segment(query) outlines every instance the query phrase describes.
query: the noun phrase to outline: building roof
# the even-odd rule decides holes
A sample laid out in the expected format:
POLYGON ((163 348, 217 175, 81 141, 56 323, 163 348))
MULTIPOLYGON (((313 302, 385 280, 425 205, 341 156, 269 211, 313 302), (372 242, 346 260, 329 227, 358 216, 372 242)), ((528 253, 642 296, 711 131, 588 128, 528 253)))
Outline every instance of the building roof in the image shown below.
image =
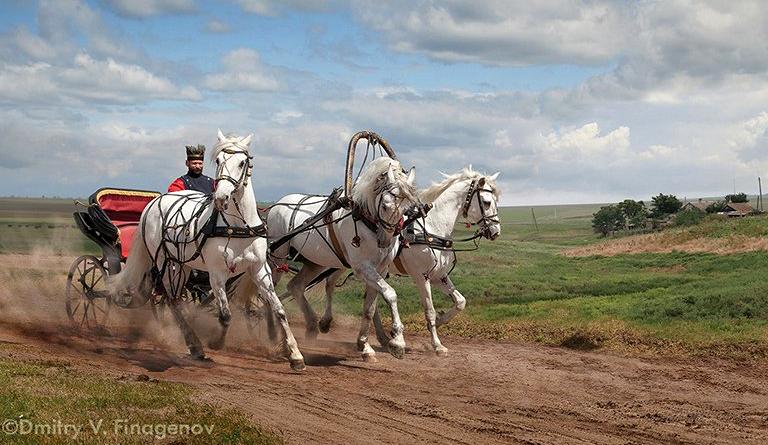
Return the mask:
POLYGON ((731 212, 735 212, 743 214, 749 213, 753 211, 753 207, 748 203, 727 203, 724 209, 725 213, 731 212))
POLYGON ((684 208, 691 206, 698 209, 702 211, 706 211, 706 208, 710 205, 714 203, 714 201, 708 201, 701 200, 697 201, 693 201, 685 203, 683 207, 684 208))

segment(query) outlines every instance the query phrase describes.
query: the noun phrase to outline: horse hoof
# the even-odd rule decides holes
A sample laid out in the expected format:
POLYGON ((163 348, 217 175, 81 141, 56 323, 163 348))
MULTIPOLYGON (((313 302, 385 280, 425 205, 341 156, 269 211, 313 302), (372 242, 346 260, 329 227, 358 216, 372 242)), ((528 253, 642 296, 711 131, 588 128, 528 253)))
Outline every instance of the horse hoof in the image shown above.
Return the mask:
POLYGON ((375 363, 378 361, 377 360, 374 354, 370 353, 365 353, 363 354, 362 355, 363 361, 369 363, 375 363))
POLYGON ((447 357, 448 355, 448 350, 447 348, 444 348, 440 349, 436 349, 435 352, 438 357, 447 357))
POLYGON ((404 358, 405 350, 404 346, 396 345, 398 344, 389 343, 388 345, 388 349, 391 355, 392 355, 396 358, 400 359, 404 358))
POLYGON ((291 359, 290 362, 290 366, 293 371, 299 372, 304 371, 306 367, 305 363, 303 359, 291 359))
POLYGON ((224 341, 222 340, 213 340, 215 341, 211 341, 208 343, 208 347, 213 350, 220 350, 222 349, 224 345, 224 341))
POLYGON ((198 349, 192 349, 191 351, 190 349, 190 354, 193 359, 201 361, 205 361, 207 359, 203 351, 198 349))
POLYGON ((312 341, 316 340, 318 335, 318 331, 316 329, 314 330, 306 330, 305 335, 305 340, 312 341))
POLYGON ((332 319, 321 319, 319 323, 319 328, 320 332, 324 333, 328 333, 330 329, 332 321, 332 319))

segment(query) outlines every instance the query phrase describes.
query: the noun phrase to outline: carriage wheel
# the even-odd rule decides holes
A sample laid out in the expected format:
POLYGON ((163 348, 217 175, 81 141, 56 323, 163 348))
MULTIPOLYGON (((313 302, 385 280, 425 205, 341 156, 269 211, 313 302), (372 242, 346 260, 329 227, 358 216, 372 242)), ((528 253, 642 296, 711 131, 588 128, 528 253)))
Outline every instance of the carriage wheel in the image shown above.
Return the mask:
POLYGON ((112 301, 107 291, 106 280, 108 273, 104 267, 101 260, 90 254, 77 258, 70 268, 67 279, 66 298, 66 310, 71 323, 77 328, 90 330, 104 328, 109 320, 109 316, 112 305, 112 301))

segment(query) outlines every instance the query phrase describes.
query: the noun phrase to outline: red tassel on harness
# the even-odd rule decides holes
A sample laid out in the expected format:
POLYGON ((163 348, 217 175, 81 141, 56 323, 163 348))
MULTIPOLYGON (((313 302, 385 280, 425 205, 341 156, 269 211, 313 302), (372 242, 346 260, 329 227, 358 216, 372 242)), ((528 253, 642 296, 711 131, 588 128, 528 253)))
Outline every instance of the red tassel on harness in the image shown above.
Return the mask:
POLYGON ((289 265, 287 263, 283 263, 276 268, 277 271, 283 272, 287 272, 291 269, 289 269, 289 265))
POLYGON ((466 223, 465 226, 468 230, 469 229, 472 227, 472 224, 470 223, 466 223))

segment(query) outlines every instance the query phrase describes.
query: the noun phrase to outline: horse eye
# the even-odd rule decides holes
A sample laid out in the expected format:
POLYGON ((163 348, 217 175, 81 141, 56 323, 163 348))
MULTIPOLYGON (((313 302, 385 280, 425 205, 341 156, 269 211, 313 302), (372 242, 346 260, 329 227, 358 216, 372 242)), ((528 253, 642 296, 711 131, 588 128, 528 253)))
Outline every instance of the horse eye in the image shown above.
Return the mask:
POLYGON ((242 168, 244 166, 245 162, 246 161, 241 161, 240 165, 238 165, 242 168))
POLYGON ((491 202, 486 200, 483 200, 483 204, 486 209, 489 209, 491 204, 491 202))

